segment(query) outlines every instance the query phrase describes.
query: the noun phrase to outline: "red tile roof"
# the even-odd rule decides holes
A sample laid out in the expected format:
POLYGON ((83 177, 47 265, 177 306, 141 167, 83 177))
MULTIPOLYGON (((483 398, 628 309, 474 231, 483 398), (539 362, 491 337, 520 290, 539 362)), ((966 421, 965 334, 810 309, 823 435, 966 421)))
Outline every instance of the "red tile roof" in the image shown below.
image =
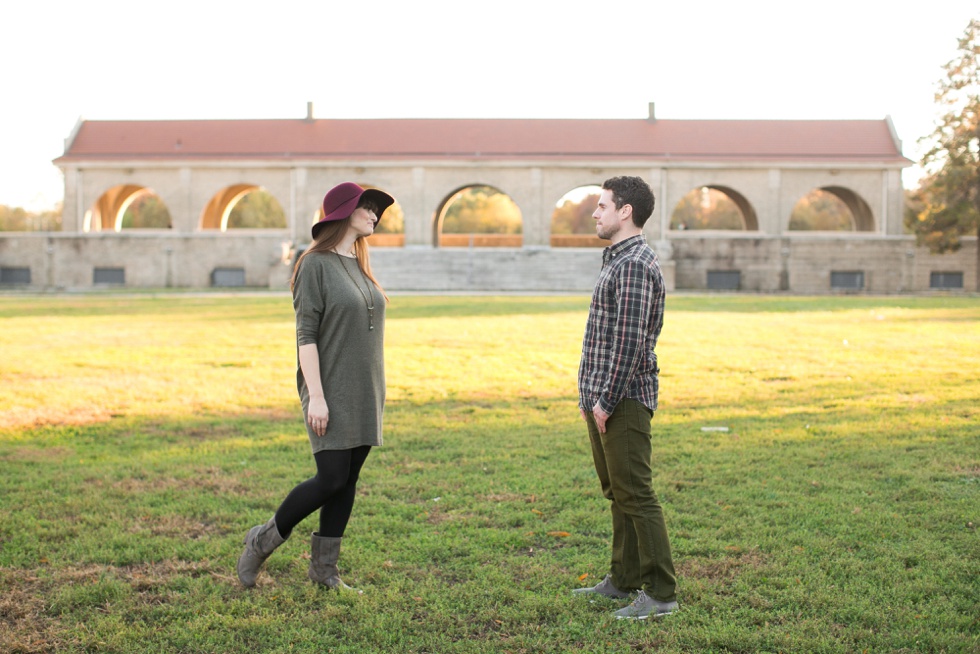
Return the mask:
POLYGON ((58 164, 98 161, 145 160, 219 160, 254 159, 361 160, 448 159, 641 160, 645 163, 686 162, 814 162, 911 164, 902 154, 887 120, 670 120, 618 119, 596 120, 552 119, 286 119, 272 120, 83 121, 58 164))

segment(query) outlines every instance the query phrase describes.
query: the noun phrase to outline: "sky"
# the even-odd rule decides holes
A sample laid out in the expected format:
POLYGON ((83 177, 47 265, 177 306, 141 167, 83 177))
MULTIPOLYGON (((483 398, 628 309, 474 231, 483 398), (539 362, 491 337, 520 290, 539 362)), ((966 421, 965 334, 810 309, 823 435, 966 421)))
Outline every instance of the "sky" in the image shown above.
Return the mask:
MULTIPOLYGON (((878 119, 891 116, 907 157, 916 162, 922 155, 918 140, 932 131, 937 112, 933 94, 971 18, 980 18, 977 0, 935 0, 921 5, 874 0, 826 0, 804 3, 751 0, 601 0, 493 0, 266 1, 176 0, 165 2, 33 0, 4 3, 0 11, 0 204, 36 210, 50 209, 63 198, 63 178, 51 161, 63 153, 66 140, 79 120, 114 120, 304 118, 310 101, 318 118, 645 118, 652 101, 659 119, 878 119)), ((902 175, 907 187, 922 173, 914 166, 902 175)))

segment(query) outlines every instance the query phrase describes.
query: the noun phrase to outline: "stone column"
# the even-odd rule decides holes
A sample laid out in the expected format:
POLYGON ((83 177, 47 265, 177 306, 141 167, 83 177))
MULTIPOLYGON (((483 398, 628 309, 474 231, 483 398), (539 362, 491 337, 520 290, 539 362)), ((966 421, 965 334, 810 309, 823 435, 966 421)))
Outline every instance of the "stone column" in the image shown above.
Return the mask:
POLYGON ((888 170, 883 172, 883 182, 886 188, 883 195, 887 213, 887 225, 881 232, 888 235, 902 235, 904 231, 904 188, 902 182, 900 170, 888 170))
POLYGON ((204 207, 194 207, 193 173, 189 167, 181 167, 178 172, 180 201, 174 203, 174 211, 171 215, 174 233, 193 233, 200 230, 200 213, 204 207))
POLYGON ((312 222, 312 210, 307 207, 308 188, 307 190, 308 170, 304 166, 291 169, 290 180, 290 189, 289 206, 287 221, 288 232, 292 241, 296 243, 304 242, 310 239, 306 229, 312 222))
POLYGON ((412 193, 401 206, 404 214, 405 246, 410 247, 433 247, 432 236, 432 227, 430 223, 430 216, 426 208, 425 184, 426 178, 424 167, 418 166, 411 169, 412 180, 412 193))
POLYGON ((523 248, 538 248, 550 246, 550 228, 551 214, 544 205, 542 198, 543 190, 543 175, 540 167, 532 167, 529 172, 529 191, 527 195, 528 201, 523 213, 523 248))
POLYGON ((646 224, 645 231, 649 240, 656 241, 666 241, 670 218, 666 193, 666 182, 667 170, 662 168, 652 168, 649 172, 648 182, 655 197, 655 205, 653 213, 646 224))
POLYGON ((655 195, 655 204, 654 211, 647 223, 644 230, 658 257, 665 285, 667 291, 674 291, 676 287, 676 263, 673 259, 674 249, 669 237, 670 212, 673 202, 668 198, 667 193, 668 170, 664 168, 652 168, 649 173, 649 183, 655 195))
POLYGON ((757 215, 760 233, 782 236, 784 230, 781 200, 781 170, 771 168, 768 172, 768 193, 767 206, 763 208, 757 208, 757 215))
POLYGON ((63 171, 65 185, 62 212, 62 233, 78 233, 83 230, 84 209, 80 209, 81 203, 81 190, 80 186, 81 172, 77 167, 69 167, 63 171))

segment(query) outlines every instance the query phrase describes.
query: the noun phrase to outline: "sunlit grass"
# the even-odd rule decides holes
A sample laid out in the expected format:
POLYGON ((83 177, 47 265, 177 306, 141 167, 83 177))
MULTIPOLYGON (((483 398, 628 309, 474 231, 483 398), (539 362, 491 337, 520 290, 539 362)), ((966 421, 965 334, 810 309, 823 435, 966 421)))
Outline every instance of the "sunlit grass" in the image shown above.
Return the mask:
POLYGON ((609 522, 576 408, 575 379, 588 297, 394 297, 388 311, 386 444, 368 459, 342 561, 345 578, 368 591, 361 598, 320 592, 305 579, 307 521, 269 562, 256 590, 244 591, 233 575, 243 531, 268 517, 288 489, 313 471, 296 399, 293 319, 288 296, 92 296, 0 296, 0 643, 11 651, 627 652, 741 652, 976 651, 980 504, 980 301, 974 298, 671 296, 658 354, 663 371, 661 409, 655 419, 654 482, 665 508, 680 576, 681 613, 657 624, 622 624, 607 618, 617 603, 578 601, 569 589, 601 578, 608 561, 609 522))

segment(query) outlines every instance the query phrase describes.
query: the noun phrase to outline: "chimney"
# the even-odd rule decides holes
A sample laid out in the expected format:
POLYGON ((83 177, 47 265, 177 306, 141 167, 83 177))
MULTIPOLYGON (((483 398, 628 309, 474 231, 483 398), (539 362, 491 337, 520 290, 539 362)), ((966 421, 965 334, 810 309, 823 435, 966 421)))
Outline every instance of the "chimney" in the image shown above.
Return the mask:
POLYGON ((313 107, 313 102, 307 102, 307 112, 306 121, 312 122, 314 120, 313 107))
POLYGON ((648 121, 653 122, 656 120, 655 113, 655 102, 648 102, 648 121))

